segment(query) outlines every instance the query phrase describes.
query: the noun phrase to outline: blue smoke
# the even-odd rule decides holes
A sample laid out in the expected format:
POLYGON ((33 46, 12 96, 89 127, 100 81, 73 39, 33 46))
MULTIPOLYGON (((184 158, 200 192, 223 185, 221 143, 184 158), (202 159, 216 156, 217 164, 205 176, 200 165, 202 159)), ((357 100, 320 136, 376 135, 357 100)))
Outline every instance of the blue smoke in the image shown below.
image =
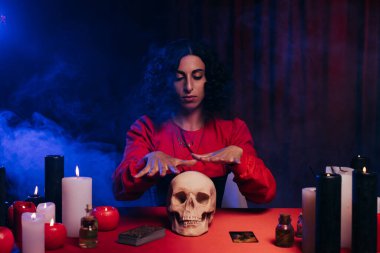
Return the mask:
POLYGON ((0 142, 1 146, 0 153, 1 160, 7 170, 7 178, 11 182, 11 186, 8 190, 9 194, 19 199, 25 199, 27 195, 32 194, 36 185, 38 185, 40 189, 44 189, 44 156, 54 154, 64 155, 65 159, 65 176, 75 176, 75 165, 78 164, 81 171, 81 176, 86 176, 93 177, 93 193, 94 203, 97 205, 105 203, 110 204, 116 204, 113 198, 111 187, 111 175, 120 157, 113 146, 109 144, 92 142, 84 143, 73 138, 54 122, 46 118, 42 115, 38 113, 34 113, 31 120, 26 121, 22 121, 12 112, 3 110, 0 114, 0 142))
POLYGON ((12 196, 13 200, 25 199, 28 195, 32 194, 37 184, 40 190, 44 189, 44 157, 47 155, 63 155, 65 158, 65 177, 75 175, 75 166, 78 165, 80 169, 80 176, 93 177, 93 203, 95 206, 104 205, 123 206, 128 205, 146 205, 150 194, 138 201, 125 203, 116 201, 113 196, 112 189, 112 174, 121 159, 121 154, 117 152, 115 146, 110 144, 98 142, 84 142, 72 137, 61 127, 56 123, 50 120, 39 113, 33 113, 31 120, 22 120, 14 113, 10 111, 0 111, 0 162, 6 167, 7 177, 10 186, 8 190, 8 195, 12 196))

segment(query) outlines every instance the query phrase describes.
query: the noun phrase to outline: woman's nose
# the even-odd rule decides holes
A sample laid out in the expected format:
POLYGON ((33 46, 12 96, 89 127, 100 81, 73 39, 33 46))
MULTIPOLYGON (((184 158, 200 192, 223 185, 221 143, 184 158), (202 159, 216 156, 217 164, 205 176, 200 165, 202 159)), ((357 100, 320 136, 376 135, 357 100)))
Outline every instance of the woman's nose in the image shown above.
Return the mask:
POLYGON ((190 93, 193 89, 193 83, 191 79, 188 79, 185 83, 184 87, 184 91, 188 93, 190 93))

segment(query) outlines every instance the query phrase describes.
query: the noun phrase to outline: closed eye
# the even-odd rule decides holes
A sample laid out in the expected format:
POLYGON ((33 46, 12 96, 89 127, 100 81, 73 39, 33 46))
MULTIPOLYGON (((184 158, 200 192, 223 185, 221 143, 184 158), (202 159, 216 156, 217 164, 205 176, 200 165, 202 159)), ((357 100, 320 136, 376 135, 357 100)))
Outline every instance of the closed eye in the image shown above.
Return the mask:
POLYGON ((185 78, 184 75, 177 73, 175 79, 175 81, 180 81, 184 79, 185 78))
POLYGON ((203 78, 204 76, 204 70, 202 69, 197 69, 193 71, 192 72, 192 76, 195 80, 199 80, 203 78))
POLYGON ((192 75, 194 76, 192 77, 196 80, 199 80, 203 78, 203 75, 199 76, 192 75))

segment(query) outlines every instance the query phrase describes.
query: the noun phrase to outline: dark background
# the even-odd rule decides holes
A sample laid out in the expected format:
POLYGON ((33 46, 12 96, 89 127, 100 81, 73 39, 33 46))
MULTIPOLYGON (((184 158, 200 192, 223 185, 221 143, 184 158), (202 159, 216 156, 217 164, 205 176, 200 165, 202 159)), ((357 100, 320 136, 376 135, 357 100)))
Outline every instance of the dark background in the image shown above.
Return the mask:
POLYGON ((51 154, 65 155, 65 176, 73 176, 76 163, 81 169, 81 175, 93 177, 94 187, 94 204, 133 205, 150 205, 148 193, 141 200, 128 203, 116 202, 111 194, 111 174, 121 159, 126 131, 131 123, 143 113, 141 105, 144 97, 140 90, 146 55, 151 51, 169 41, 181 38, 203 39, 216 49, 221 59, 231 71, 234 79, 233 112, 246 121, 251 130, 258 153, 272 171, 278 183, 277 197, 269 206, 295 207, 301 205, 301 188, 315 185, 313 173, 321 172, 327 165, 348 166, 353 156, 359 154, 371 158, 370 170, 376 171, 380 164, 380 13, 380 5, 377 0, 355 1, 342 0, 308 1, 242 1, 173 1, 126 1, 118 0, 100 1, 56 0, 52 1, 0 0, 0 162, 6 167, 10 200, 24 198, 33 191, 36 184, 43 190, 44 156, 51 154))

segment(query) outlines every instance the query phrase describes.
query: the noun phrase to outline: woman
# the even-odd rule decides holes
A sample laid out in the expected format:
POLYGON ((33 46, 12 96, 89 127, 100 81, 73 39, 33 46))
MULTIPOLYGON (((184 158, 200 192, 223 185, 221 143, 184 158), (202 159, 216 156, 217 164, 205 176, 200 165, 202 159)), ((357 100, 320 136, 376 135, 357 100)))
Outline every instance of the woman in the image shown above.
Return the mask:
POLYGON ((213 53, 202 44, 184 40, 180 40, 170 44, 158 52, 148 65, 145 76, 147 101, 150 106, 150 115, 143 116, 135 122, 127 133, 126 146, 123 159, 114 174, 114 192, 117 199, 122 200, 133 200, 138 198, 153 185, 157 185, 157 192, 161 198, 160 205, 164 205, 166 192, 170 181, 176 174, 189 170, 194 170, 204 173, 212 179, 217 189, 217 205, 220 206, 223 195, 226 176, 231 170, 234 174, 234 180, 237 184, 241 193, 249 200, 256 203, 267 203, 274 198, 276 190, 276 183, 271 173, 262 160, 257 157, 252 138, 248 128, 244 122, 237 118, 230 120, 222 119, 220 115, 225 110, 228 89, 226 72, 213 53))

